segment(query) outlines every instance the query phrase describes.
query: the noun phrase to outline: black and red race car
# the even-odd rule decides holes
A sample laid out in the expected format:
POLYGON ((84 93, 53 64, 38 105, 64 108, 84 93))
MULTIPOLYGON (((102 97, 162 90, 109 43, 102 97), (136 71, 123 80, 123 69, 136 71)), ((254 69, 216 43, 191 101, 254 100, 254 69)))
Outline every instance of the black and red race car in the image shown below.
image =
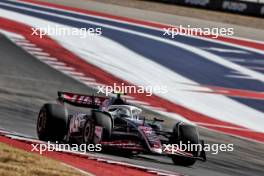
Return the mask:
POLYGON ((195 126, 181 122, 175 122, 173 129, 168 131, 162 130, 162 124, 163 120, 155 118, 150 121, 141 116, 142 109, 129 104, 118 94, 110 98, 106 97, 92 96, 66 92, 58 92, 58 103, 54 104, 44 104, 40 110, 37 122, 37 133, 40 140, 65 143, 92 144, 101 144, 103 151, 123 153, 127 155, 135 155, 141 153, 145 153, 155 155, 168 155, 176 165, 189 166, 194 164, 197 159, 204 161, 206 160, 206 155, 203 149, 204 140, 199 140, 199 135, 195 126), (182 144, 193 144, 203 146, 198 150, 192 151, 189 149, 183 151, 179 146, 180 142, 182 144), (79 107, 85 108, 85 112, 76 111, 71 113, 64 103, 79 107))

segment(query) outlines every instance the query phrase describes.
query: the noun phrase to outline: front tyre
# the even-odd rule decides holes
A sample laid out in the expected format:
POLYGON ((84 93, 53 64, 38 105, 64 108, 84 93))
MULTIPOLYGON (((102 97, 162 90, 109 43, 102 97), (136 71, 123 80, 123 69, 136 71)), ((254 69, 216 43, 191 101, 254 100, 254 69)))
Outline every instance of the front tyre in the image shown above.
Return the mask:
MULTIPOLYGON (((180 122, 176 124, 173 129, 173 134, 170 140, 171 143, 174 144, 179 144, 180 140, 182 143, 183 144, 199 144, 199 136, 197 130, 195 126, 191 125, 181 122, 180 122)), ((195 164, 196 160, 195 158, 190 158, 182 156, 174 155, 171 156, 173 162, 175 165, 186 166, 190 166, 194 164, 195 164)), ((198 155, 198 151, 186 151, 186 152, 190 153, 195 157, 199 156, 198 155)))
POLYGON ((68 114, 67 110, 63 105, 57 104, 44 104, 40 110, 38 117, 37 124, 37 131, 38 137, 40 140, 47 141, 51 141, 53 142, 58 141, 62 141, 67 133, 68 125, 68 114))

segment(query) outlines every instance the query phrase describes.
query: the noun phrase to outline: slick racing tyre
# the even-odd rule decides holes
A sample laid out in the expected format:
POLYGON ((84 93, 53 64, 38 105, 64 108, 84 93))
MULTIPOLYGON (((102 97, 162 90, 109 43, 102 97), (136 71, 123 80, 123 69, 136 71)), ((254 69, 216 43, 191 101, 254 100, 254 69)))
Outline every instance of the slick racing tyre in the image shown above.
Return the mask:
POLYGON ((83 133, 83 143, 87 144, 91 144, 95 141, 93 141, 95 133, 95 123, 94 119, 90 118, 88 118, 85 123, 83 133))
MULTIPOLYGON (((170 143, 173 144, 179 144, 181 140, 182 144, 199 144, 199 136, 197 130, 195 126, 191 125, 181 122, 180 122, 176 124, 173 129, 173 134, 170 140, 170 143)), ((196 159, 182 156, 174 155, 172 155, 171 158, 175 165, 188 166, 189 166, 193 165, 196 161, 196 159)), ((189 151, 187 150, 186 152, 190 153, 195 157, 197 157, 199 152, 200 151, 189 151)))
POLYGON ((41 109, 38 116, 37 123, 37 133, 40 140, 47 141, 54 141, 52 142, 58 141, 62 141, 67 133, 68 114, 67 110, 63 105, 57 104, 44 104, 41 109))
POLYGON ((113 121, 111 115, 106 112, 99 111, 95 110, 92 111, 93 117, 93 118, 95 121, 96 126, 99 126, 103 127, 103 137, 101 138, 105 139, 109 139, 111 136, 113 125, 113 121))

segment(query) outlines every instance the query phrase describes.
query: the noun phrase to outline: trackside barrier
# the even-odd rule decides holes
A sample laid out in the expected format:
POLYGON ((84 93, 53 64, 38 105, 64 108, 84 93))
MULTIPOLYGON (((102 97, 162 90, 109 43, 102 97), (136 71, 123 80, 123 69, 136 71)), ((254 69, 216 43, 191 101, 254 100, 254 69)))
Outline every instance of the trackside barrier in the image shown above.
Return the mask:
POLYGON ((188 6, 202 8, 211 10, 228 12, 233 13, 247 15, 259 17, 264 17, 264 3, 250 2, 235 0, 147 0, 150 1, 162 2, 166 3, 175 4, 186 6, 188 6))

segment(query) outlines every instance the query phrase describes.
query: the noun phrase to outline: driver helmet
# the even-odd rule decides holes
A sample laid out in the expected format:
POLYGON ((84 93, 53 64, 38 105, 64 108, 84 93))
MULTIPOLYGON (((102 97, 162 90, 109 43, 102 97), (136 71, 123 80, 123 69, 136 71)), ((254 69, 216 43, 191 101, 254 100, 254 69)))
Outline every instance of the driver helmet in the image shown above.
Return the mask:
POLYGON ((117 109, 117 113, 115 113, 121 117, 129 117, 130 115, 129 110, 121 108, 119 109, 117 109))

